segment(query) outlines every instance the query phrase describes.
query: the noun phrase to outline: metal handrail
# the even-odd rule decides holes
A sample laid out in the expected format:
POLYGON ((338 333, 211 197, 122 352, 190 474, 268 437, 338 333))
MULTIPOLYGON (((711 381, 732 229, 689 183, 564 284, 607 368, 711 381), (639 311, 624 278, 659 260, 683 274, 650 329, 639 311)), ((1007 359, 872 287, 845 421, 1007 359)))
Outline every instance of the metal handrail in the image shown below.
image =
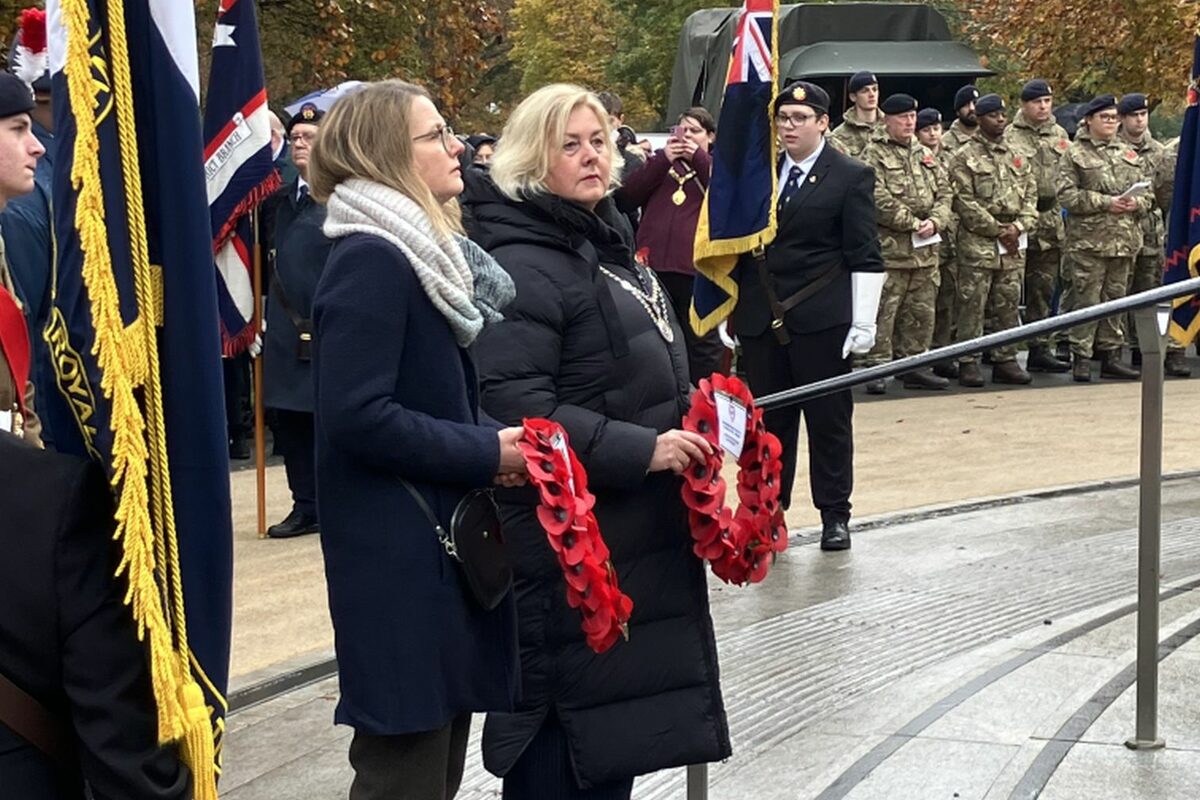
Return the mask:
POLYGON ((758 408, 769 409, 790 405, 869 382, 897 375, 983 350, 1014 343, 1081 324, 1150 306, 1179 297, 1200 292, 1200 277, 1185 280, 1023 325, 883 364, 766 395, 753 401, 758 408))

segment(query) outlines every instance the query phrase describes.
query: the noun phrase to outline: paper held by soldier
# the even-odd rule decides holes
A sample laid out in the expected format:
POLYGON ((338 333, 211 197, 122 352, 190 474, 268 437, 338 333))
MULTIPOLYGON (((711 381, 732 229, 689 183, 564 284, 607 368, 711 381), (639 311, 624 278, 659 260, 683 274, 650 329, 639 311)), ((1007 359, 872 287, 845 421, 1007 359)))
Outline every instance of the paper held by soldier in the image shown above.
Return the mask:
POLYGON ((0 431, 12 433, 14 430, 13 426, 14 416, 12 411, 0 411, 0 431))
POLYGON ((943 239, 937 231, 927 237, 921 237, 915 230, 912 234, 912 244, 915 249, 921 248, 941 243, 943 239))
POLYGON ((1129 198, 1135 198, 1149 191, 1151 187, 1151 181, 1137 181, 1117 197, 1122 199, 1129 198))
MULTIPOLYGON (((1028 234, 1024 232, 1019 234, 1017 251, 1022 252, 1026 250, 1028 246, 1028 234)), ((1013 255, 1016 253, 1010 253, 1001 241, 997 240, 996 244, 998 254, 1002 256, 1007 255, 1013 255)))

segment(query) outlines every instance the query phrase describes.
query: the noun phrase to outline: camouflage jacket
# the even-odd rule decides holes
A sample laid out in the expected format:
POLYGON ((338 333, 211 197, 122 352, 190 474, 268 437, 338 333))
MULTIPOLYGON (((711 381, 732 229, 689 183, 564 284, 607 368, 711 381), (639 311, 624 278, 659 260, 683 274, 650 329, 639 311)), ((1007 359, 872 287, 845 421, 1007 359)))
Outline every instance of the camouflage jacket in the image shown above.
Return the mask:
POLYGON ((882 126, 882 117, 875 123, 865 123, 858 121, 852 110, 847 112, 842 123, 829 134, 829 142, 839 151, 854 158, 861 159, 863 151, 872 140, 878 136, 882 126))
POLYGON ((939 248, 939 264, 947 263, 955 258, 959 221, 953 206, 953 183, 950 176, 950 167, 952 155, 943 145, 937 149, 934 154, 938 169, 945 181, 950 194, 951 201, 949 219, 949 223, 944 231, 941 231, 942 242, 939 248))
POLYGON ((1030 233, 1030 248, 1041 250, 1049 250, 1062 247, 1065 237, 1065 230, 1060 206, 1057 195, 1057 178, 1059 162, 1066 154, 1070 146, 1070 140, 1066 132, 1053 118, 1039 125, 1027 119, 1020 109, 1005 134, 1015 151, 1021 152, 1031 162, 1037 182, 1039 215, 1036 230, 1030 233))
POLYGON ((886 268, 892 269, 935 267, 938 262, 938 246, 913 248, 912 235, 926 218, 933 220, 939 233, 946 236, 951 225, 951 193, 946 175, 941 171, 933 153, 914 139, 905 144, 887 137, 870 143, 862 153, 861 159, 874 168, 876 177, 874 192, 881 249, 886 268))
POLYGON ((1153 209, 1145 213, 1140 212, 1136 215, 1143 235, 1143 245, 1139 255, 1143 257, 1162 257, 1165 244, 1165 235, 1164 212, 1158 203, 1159 185, 1164 178, 1159 169, 1159 164, 1167 155, 1165 146, 1153 138, 1148 129, 1137 142, 1125 135, 1123 131, 1117 133, 1120 140, 1137 152, 1143 163, 1143 180, 1150 181, 1152 188, 1153 209))
POLYGON ((1109 209, 1112 199, 1143 178, 1145 166, 1139 154, 1116 136, 1108 142, 1095 141, 1085 127, 1081 128, 1060 165, 1057 183, 1059 200, 1068 213, 1066 225, 1066 251, 1089 253, 1099 256, 1114 257, 1135 256, 1141 251, 1143 238, 1136 214, 1148 212, 1153 206, 1154 200, 1148 192, 1137 197, 1137 213, 1114 214, 1109 209))
POLYGON ((942 141, 942 146, 948 155, 952 155, 965 143, 974 139, 978 129, 968 129, 960 121, 956 119, 947 130, 943 136, 942 141))
POLYGON ((959 263, 977 267, 997 269, 1019 267, 1023 257, 1007 256, 1002 265, 998 250, 998 238, 1004 226, 1015 223, 1022 232, 1031 232, 1037 224, 1037 184, 1033 169, 1028 158, 1012 149, 1005 137, 993 142, 980 135, 963 145, 952 157, 950 170, 954 194, 954 209, 959 218, 957 253, 959 263))

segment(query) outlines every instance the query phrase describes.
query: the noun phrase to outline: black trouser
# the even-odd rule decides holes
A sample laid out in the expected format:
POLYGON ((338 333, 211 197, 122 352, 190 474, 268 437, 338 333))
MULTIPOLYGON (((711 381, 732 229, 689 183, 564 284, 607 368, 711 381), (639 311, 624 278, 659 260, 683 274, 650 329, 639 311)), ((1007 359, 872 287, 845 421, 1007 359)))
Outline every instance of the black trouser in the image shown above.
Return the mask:
POLYGON ((224 394, 229 440, 234 441, 247 439, 251 432, 251 360, 248 353, 244 352, 235 357, 222 359, 224 383, 224 394))
POLYGON ((688 358, 690 381, 697 386, 700 380, 719 370, 726 350, 716 329, 699 338, 694 332, 690 323, 690 310, 693 290, 694 276, 670 272, 657 272, 658 277, 666 289, 684 333, 686 350, 688 358))
POLYGON ((317 515, 315 473, 314 414, 305 412, 277 409, 273 411, 272 427, 275 443, 275 452, 283 457, 289 487, 291 491, 295 510, 313 517, 317 515))
POLYGON ((587 790, 579 788, 572 765, 566 737, 553 711, 503 780, 503 800, 630 800, 634 778, 613 781, 587 790))
MULTIPOLYGON (((794 482, 798 448, 799 423, 803 413, 808 439, 810 482, 813 504, 821 513, 823 522, 849 519, 851 507, 850 499, 853 483, 852 395, 846 390, 764 413, 767 429, 778 436, 782 445, 781 503, 788 508, 794 482)), ((841 356, 849 325, 843 325, 809 334, 790 333, 790 345, 782 346, 770 331, 760 336, 742 338, 741 362, 752 392, 756 397, 851 372, 850 360, 841 356)))
POLYGON ((349 758, 355 774, 349 793, 349 800, 451 800, 458 791, 462 779, 471 718, 469 714, 462 714, 440 730, 400 735, 380 736, 355 732, 349 749, 349 758))

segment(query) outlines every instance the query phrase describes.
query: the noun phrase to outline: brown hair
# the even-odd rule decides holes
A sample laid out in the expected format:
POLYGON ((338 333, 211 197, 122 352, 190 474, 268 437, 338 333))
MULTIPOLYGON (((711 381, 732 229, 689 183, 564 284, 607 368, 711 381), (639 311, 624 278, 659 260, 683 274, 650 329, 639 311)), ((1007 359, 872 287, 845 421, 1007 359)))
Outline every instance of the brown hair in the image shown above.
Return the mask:
POLYGON ((321 121, 309 158, 308 179, 312 196, 319 202, 325 203, 339 184, 354 178, 369 180, 395 189, 411 199, 426 213, 435 229, 444 234, 461 231, 461 213, 456 199, 441 205, 415 170, 412 139, 408 134, 411 107, 415 97, 429 97, 428 92, 420 86, 399 80, 386 80, 369 84, 339 99, 321 121))
POLYGON ((701 125, 708 134, 716 134, 716 123, 711 113, 705 108, 701 106, 696 106, 688 109, 680 114, 676 124, 681 124, 685 118, 692 118, 701 125))

